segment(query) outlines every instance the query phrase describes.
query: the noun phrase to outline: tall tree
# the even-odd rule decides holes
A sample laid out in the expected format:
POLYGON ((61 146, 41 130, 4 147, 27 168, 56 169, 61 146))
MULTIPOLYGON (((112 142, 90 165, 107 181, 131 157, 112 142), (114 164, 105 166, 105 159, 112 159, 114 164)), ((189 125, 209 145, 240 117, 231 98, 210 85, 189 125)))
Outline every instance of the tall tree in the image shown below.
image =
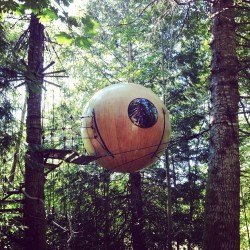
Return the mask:
POLYGON ((144 224, 143 206, 142 202, 141 181, 141 176, 139 172, 135 173, 133 173, 129 175, 130 186, 131 204, 131 227, 132 245, 134 250, 142 250, 146 249, 146 247, 145 238, 143 234, 144 224))
POLYGON ((234 0, 218 0, 213 2, 212 7, 212 28, 213 40, 211 44, 212 54, 211 77, 210 89, 211 91, 211 122, 210 137, 208 182, 207 189, 205 211, 205 223, 203 249, 207 250, 214 249, 212 250, 220 249, 235 250, 240 249, 239 226, 240 200, 240 167, 239 158, 238 117, 237 117, 239 97, 237 77, 238 63, 236 52, 236 28, 234 14, 234 0))
POLYGON ((27 81, 28 96, 27 103, 27 117, 26 122, 27 132, 27 136, 26 140, 28 144, 28 151, 26 155, 25 172, 25 194, 24 213, 24 217, 26 228, 25 235, 26 249, 37 249, 41 250, 46 249, 45 228, 45 217, 44 194, 44 187, 45 179, 44 172, 43 157, 40 149, 41 145, 41 134, 42 130, 41 125, 41 94, 43 81, 42 72, 43 68, 44 40, 44 26, 39 21, 36 15, 32 14, 30 21, 29 32, 30 30, 28 58, 28 64, 27 68, 28 72, 27 81))

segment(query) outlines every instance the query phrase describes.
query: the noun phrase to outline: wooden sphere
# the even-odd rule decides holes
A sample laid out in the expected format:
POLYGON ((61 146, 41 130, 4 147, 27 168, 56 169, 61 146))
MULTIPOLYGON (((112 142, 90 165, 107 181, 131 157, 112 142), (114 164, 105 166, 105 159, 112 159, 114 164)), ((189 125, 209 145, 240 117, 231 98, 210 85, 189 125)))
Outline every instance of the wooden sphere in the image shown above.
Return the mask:
POLYGON ((165 106, 159 98, 149 89, 137 84, 128 83, 130 84, 115 84, 107 87, 96 93, 90 100, 86 106, 84 111, 82 123, 82 136, 85 148, 90 155, 94 155, 98 158, 97 162, 105 168, 116 172, 131 173, 137 171, 154 163, 163 152, 167 145, 170 134, 170 127, 169 114, 165 106))

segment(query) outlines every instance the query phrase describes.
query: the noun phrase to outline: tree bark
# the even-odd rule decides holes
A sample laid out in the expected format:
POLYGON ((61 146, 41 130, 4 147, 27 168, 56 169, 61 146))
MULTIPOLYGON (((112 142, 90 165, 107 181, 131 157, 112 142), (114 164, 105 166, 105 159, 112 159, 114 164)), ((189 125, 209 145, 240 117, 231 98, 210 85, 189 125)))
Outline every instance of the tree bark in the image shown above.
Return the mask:
POLYGON ((131 193, 131 218, 132 218, 131 222, 131 226, 132 242, 133 250, 146 250, 146 245, 143 231, 144 229, 143 205, 141 191, 141 176, 139 172, 135 172, 137 173, 131 173, 129 177, 131 193))
POLYGON ((44 194, 44 185, 45 179, 44 174, 43 157, 40 150, 41 144, 41 94, 43 79, 41 73, 43 66, 44 40, 44 28, 35 15, 32 15, 30 22, 30 35, 29 40, 28 63, 26 80, 28 92, 26 125, 27 129, 27 136, 26 140, 28 145, 28 150, 26 154, 25 165, 25 188, 24 219, 26 228, 25 234, 26 250, 42 250, 46 249, 45 228, 45 217, 44 194))
POLYGON ((239 226, 240 200, 240 174, 239 151, 239 143, 238 132, 239 128, 237 116, 239 97, 237 77, 238 63, 236 52, 234 9, 234 0, 215 0, 212 6, 212 28, 213 40, 211 44, 212 51, 211 80, 210 89, 211 87, 211 122, 210 139, 208 179, 205 209, 205 223, 203 243, 203 250, 240 250, 239 226))

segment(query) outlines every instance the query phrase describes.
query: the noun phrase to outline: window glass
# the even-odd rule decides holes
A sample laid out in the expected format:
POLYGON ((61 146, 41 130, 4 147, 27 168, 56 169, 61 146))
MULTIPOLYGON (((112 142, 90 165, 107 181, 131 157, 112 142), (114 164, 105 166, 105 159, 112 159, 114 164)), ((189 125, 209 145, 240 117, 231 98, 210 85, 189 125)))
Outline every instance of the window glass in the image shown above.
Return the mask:
POLYGON ((152 102, 144 98, 137 98, 133 100, 132 100, 129 105, 128 108, 128 115, 131 121, 137 126, 143 128, 148 128, 153 126, 157 121, 158 117, 158 113, 157 109, 152 102))

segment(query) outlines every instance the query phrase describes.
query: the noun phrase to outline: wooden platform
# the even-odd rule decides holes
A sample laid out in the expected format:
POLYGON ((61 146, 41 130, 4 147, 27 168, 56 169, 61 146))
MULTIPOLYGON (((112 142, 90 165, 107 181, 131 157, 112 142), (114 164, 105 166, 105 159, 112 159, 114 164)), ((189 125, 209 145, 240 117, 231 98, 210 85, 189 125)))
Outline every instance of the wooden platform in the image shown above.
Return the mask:
POLYGON ((73 153, 74 155, 74 151, 70 150, 56 149, 45 149, 47 150, 43 150, 43 157, 46 159, 55 159, 64 160, 71 156, 73 153))
POLYGON ((46 169, 52 170, 60 166, 62 163, 64 161, 68 163, 71 163, 79 165, 86 165, 98 159, 98 157, 85 155, 80 155, 76 152, 72 150, 56 149, 47 149, 43 151, 44 164, 46 169))

